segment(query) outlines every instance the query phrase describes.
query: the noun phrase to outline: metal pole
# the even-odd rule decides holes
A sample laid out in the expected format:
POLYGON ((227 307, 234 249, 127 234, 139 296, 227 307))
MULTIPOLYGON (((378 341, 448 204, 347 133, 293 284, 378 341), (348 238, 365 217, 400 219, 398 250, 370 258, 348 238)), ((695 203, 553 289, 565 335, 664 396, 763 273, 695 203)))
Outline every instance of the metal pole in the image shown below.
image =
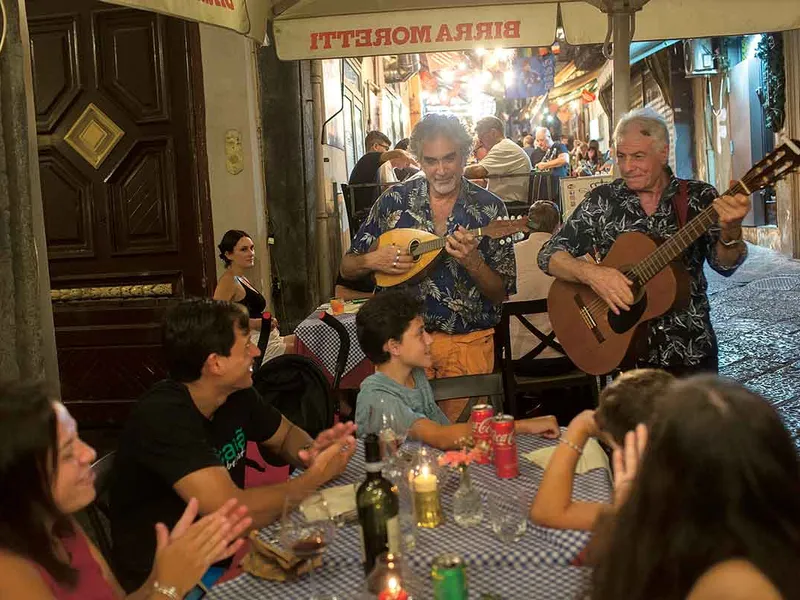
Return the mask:
POLYGON ((324 167, 324 158, 320 135, 324 121, 323 106, 323 86, 322 65, 321 60, 311 60, 311 84, 312 90, 314 143, 316 211, 316 240, 318 260, 318 278, 320 298, 325 300, 331 296, 332 282, 330 258, 331 254, 328 228, 329 216, 327 209, 327 194, 324 167))
MULTIPOLYGON (((613 111, 614 129, 622 116, 630 110, 630 71, 631 17, 629 13, 615 10, 613 16, 613 111)), ((614 3, 616 8, 620 3, 614 3)))

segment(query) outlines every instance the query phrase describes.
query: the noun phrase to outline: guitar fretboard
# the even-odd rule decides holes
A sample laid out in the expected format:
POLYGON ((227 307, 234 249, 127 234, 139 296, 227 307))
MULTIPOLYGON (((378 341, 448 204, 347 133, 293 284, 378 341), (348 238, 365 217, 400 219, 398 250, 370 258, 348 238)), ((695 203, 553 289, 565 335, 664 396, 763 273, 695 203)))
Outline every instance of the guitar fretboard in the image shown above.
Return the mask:
MULTIPOLYGON (((669 263, 677 258, 693 243, 715 223, 718 217, 716 210, 711 205, 698 214, 673 236, 667 240, 631 270, 631 274, 637 278, 640 284, 644 284, 666 267, 669 263)), ((733 195, 745 192, 739 182, 722 195, 733 195)))

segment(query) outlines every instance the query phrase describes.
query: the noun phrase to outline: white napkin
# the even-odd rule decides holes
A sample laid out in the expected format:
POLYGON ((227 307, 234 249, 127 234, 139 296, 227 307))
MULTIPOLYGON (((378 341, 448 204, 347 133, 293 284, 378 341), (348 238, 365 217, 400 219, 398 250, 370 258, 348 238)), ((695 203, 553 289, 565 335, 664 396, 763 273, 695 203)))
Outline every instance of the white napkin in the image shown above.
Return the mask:
MULTIPOLYGON (((607 456, 598 442, 594 438, 590 438, 585 445, 583 452, 576 466, 575 473, 582 474, 592 470, 602 468, 611 473, 609 461, 607 456)), ((524 457, 543 469, 546 469, 551 457, 557 446, 553 446, 529 452, 524 457)))
POLYGON ((356 484, 345 485, 324 489, 320 492, 327 503, 329 515, 324 515, 318 507, 312 506, 307 506, 305 502, 300 504, 300 508, 307 520, 323 520, 330 517, 334 518, 343 514, 356 510, 356 484))

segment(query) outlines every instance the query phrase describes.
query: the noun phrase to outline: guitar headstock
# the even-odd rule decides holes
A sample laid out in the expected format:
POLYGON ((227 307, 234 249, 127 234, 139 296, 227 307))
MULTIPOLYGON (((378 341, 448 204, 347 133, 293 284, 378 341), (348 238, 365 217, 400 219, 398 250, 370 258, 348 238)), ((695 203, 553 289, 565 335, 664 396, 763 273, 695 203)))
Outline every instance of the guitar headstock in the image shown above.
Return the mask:
POLYGON ((800 141, 787 138, 784 142, 763 159, 754 165, 742 179, 738 186, 743 183, 751 193, 771 186, 794 172, 800 171, 800 141))
POLYGON ((486 226, 482 228, 482 234, 495 239, 500 239, 500 244, 511 243, 525 236, 524 234, 532 231, 535 226, 534 222, 527 216, 519 216, 515 217, 501 217, 491 222, 486 226))

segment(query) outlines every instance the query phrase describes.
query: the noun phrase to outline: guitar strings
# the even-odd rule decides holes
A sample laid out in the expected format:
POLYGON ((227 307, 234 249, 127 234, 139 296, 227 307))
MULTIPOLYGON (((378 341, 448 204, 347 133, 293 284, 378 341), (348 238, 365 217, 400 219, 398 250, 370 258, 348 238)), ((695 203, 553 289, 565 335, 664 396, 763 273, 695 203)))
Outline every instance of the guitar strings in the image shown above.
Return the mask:
MULTIPOLYGON (((712 204, 702 211, 675 235, 666 241, 632 269, 631 273, 644 284, 661 271, 663 267, 654 270, 659 262, 663 261, 668 263, 681 253, 675 250, 683 244, 689 244, 699 237, 716 218, 716 213, 712 204), (704 222, 710 218, 709 223, 704 222), (674 256, 670 256, 674 251, 674 256)), ((608 306, 604 299, 598 297, 586 305, 587 310, 594 316, 594 312, 601 309, 608 310, 608 306)), ((743 181, 739 181, 722 195, 735 195, 746 191, 750 187, 743 181)), ((743 179, 753 184, 746 175, 743 179)))

